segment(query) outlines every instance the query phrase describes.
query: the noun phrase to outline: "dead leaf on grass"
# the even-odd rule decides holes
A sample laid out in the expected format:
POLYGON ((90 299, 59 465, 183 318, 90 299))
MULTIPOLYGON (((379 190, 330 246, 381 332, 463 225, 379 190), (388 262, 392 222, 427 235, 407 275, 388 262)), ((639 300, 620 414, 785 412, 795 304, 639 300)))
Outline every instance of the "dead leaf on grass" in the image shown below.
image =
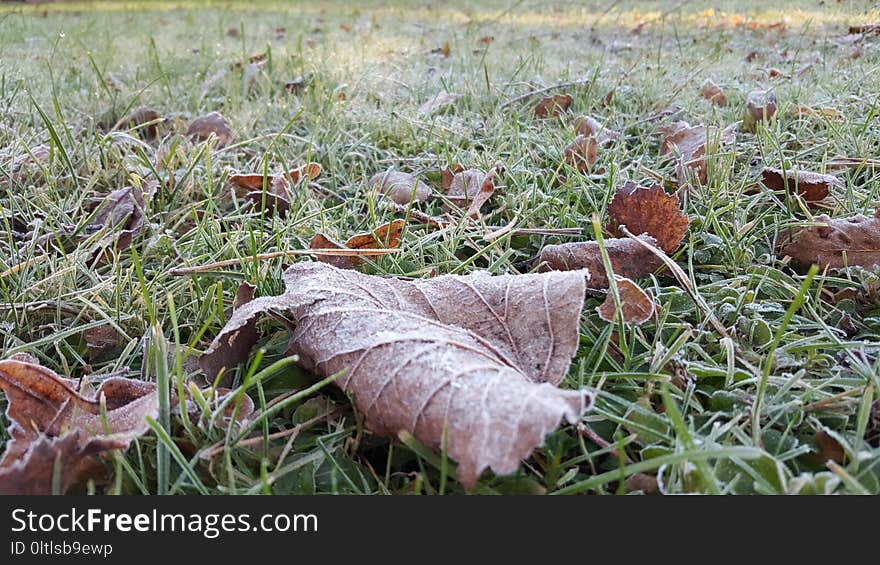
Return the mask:
POLYGON ((461 94, 449 93, 445 91, 441 91, 434 96, 419 107, 418 113, 424 115, 429 115, 434 113, 445 107, 452 105, 455 102, 463 96, 461 94))
POLYGON ((880 208, 870 218, 860 214, 849 217, 832 219, 826 215, 819 215, 814 218, 820 225, 793 230, 792 235, 784 234, 779 256, 790 256, 795 265, 806 267, 816 263, 821 269, 828 268, 842 268, 846 266, 859 266, 870 268, 880 264, 880 208))
POLYGON ((688 217, 681 212, 678 195, 667 194, 658 183, 649 187, 639 185, 632 181, 628 181, 617 190, 608 208, 609 218, 608 231, 613 235, 618 235, 620 226, 625 225, 632 234, 646 234, 652 237, 660 248, 668 254, 672 254, 679 246, 688 228, 688 217))
POLYGON ((749 93, 747 97, 747 106, 745 115, 742 125, 743 131, 750 132, 754 132, 758 123, 769 123, 774 120, 777 112, 777 98, 774 90, 767 90, 765 91, 754 91, 749 93))
POLYGON ((593 117, 588 115, 579 115, 574 120, 574 124, 575 130, 578 135, 589 136, 594 137, 599 144, 604 144, 610 141, 617 140, 623 135, 619 132, 606 127, 593 117))
MULTIPOLYGON (((655 303, 650 291, 642 290, 632 279, 616 276, 615 281, 621 306, 623 321, 627 323, 640 324, 650 319, 655 311, 655 303)), ((609 322, 616 322, 617 310, 613 295, 609 292, 604 302, 597 309, 600 319, 609 322)))
POLYGON ((574 424, 593 402, 591 392, 563 390, 555 387, 562 379, 578 346, 578 322, 584 298, 584 273, 580 271, 509 276, 446 276, 408 282, 340 270, 320 263, 298 263, 285 271, 286 293, 280 296, 257 299, 238 310, 204 355, 231 358, 225 351, 241 327, 269 309, 289 312, 297 323, 288 353, 297 354, 304 366, 322 376, 340 375, 335 384, 352 395, 370 430, 393 437, 404 431, 436 450, 444 444, 450 457, 458 462, 458 477, 465 487, 473 487, 483 470, 490 467, 496 474, 511 474, 563 419, 574 424))
POLYGON ((790 169, 784 171, 780 169, 769 167, 765 167, 762 171, 762 183, 768 188, 776 192, 785 193, 795 192, 809 202, 816 202, 828 197, 831 186, 838 186, 840 183, 836 176, 806 171, 801 171, 790 169))
POLYGON ((727 98, 722 88, 710 80, 707 80, 702 87, 700 93, 702 97, 718 106, 726 106, 727 98))
POLYGON ((582 173, 588 172, 596 162, 598 155, 598 144, 597 140, 590 136, 578 135, 574 141, 564 149, 564 159, 567 164, 575 168, 582 173))
POLYGON ((558 116, 563 113, 567 112, 573 101, 572 95, 558 94, 542 98, 534 108, 534 114, 536 118, 544 119, 558 116))
POLYGON ((462 208, 467 206, 467 215, 471 217, 478 217, 481 206, 491 197, 495 190, 494 180, 497 168, 492 168, 488 173, 475 169, 464 169, 453 174, 447 186, 448 173, 444 171, 444 186, 447 190, 447 198, 455 205, 462 208))
MULTIPOLYGON (((663 135, 660 151, 662 156, 676 152, 680 155, 678 163, 678 169, 687 167, 696 171, 701 182, 706 182, 708 169, 707 155, 715 153, 721 146, 731 143, 735 140, 735 134, 731 126, 723 129, 713 126, 698 125, 694 127, 683 121, 678 121, 666 126, 660 126, 657 131, 663 135)), ((683 177, 683 170, 679 170, 678 175, 683 177)), ((681 183, 685 179, 680 179, 681 183)))
POLYGON ((204 116, 199 117, 193 120, 187 128, 186 135, 198 141, 204 141, 208 139, 213 135, 217 138, 217 147, 223 147, 230 143, 232 139, 232 134, 229 123, 219 112, 212 112, 204 116))
POLYGON ((399 247, 406 222, 404 219, 397 219, 380 226, 374 231, 357 234, 351 237, 343 244, 334 241, 323 234, 319 233, 312 238, 309 247, 316 250, 325 249, 354 250, 358 252, 346 255, 317 254, 318 260, 342 269, 352 269, 363 263, 364 258, 373 258, 379 256, 379 253, 370 253, 370 250, 383 249, 393 249, 399 247))
POLYGON ((423 202, 432 196, 432 189, 416 176, 408 173, 390 170, 385 172, 378 173, 371 177, 369 183, 375 190, 398 205, 408 205, 412 199, 416 202, 423 202))
MULTIPOLYGON (((542 248, 534 265, 543 270, 556 270, 565 271, 582 269, 588 271, 587 289, 608 289, 608 280, 598 242, 594 241, 568 243, 557 245, 548 245, 542 248)), ((639 279, 662 267, 662 261, 654 254, 630 238, 611 238, 603 240, 615 274, 631 279, 639 279)), ((654 239, 649 236, 640 236, 643 240, 655 243, 654 239)))

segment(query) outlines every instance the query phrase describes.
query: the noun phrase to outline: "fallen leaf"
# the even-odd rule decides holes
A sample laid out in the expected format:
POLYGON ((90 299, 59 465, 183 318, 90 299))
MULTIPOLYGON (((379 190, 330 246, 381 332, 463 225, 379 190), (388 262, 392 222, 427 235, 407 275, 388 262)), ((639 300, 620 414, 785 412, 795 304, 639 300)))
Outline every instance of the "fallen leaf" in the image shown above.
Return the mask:
MULTIPOLYGON (((584 270, 588 273, 587 289, 608 289, 608 280, 599 245, 596 241, 566 243, 558 245, 548 245, 542 248, 534 264, 541 270, 557 270, 561 271, 584 270)), ((661 267, 663 263, 656 255, 629 238, 607 238, 604 242, 614 273, 630 279, 638 279, 648 275, 661 267)), ((655 240, 649 236, 640 236, 640 238, 653 244, 655 240)))
POLYGON ((455 205, 459 207, 467 206, 467 215, 471 217, 478 217, 481 206, 491 197, 495 190, 494 180, 497 168, 493 168, 487 174, 477 169, 465 169, 453 175, 448 187, 447 198, 455 205))
POLYGON ((222 147, 228 144, 232 139, 232 133, 228 122, 219 112, 212 112, 206 115, 196 118, 190 124, 185 134, 199 141, 204 141, 208 139, 213 135, 217 138, 217 147, 222 147))
POLYGON ((597 159, 598 151, 598 142, 592 136, 578 135, 574 141, 564 149, 564 159, 567 164, 575 168, 582 173, 588 172, 595 163, 597 159))
POLYGON ((718 106, 726 106, 726 96, 722 88, 710 80, 707 80, 702 87, 700 93, 702 97, 718 106))
POLYGON ((312 77, 312 73, 307 73, 307 74, 299 76, 290 81, 286 83, 284 87, 287 92, 292 93, 297 93, 302 91, 311 83, 312 77))
POLYGON ((419 202, 423 202, 432 196, 432 190, 416 176, 408 173, 389 170, 375 175, 369 181, 370 185, 378 192, 397 204, 406 205, 412 200, 419 202))
POLYGON ((625 482, 625 486, 628 493, 637 492, 641 492, 646 495, 658 495, 663 494, 660 492, 658 480, 656 476, 643 473, 636 473, 627 478, 625 482))
POLYGON ((138 128, 138 133, 144 138, 150 140, 156 139, 159 134, 159 124, 150 122, 157 122, 161 119, 161 115, 154 109, 146 107, 140 107, 131 112, 121 123, 131 129, 138 128), (151 123, 151 125, 144 127, 144 125, 151 123))
POLYGON ((52 492, 52 472, 46 472, 46 463, 50 460, 49 470, 53 469, 56 457, 62 466, 61 484, 62 492, 74 485, 89 457, 111 449, 125 449, 131 441, 148 431, 147 415, 154 418, 158 416, 158 401, 155 384, 118 377, 112 377, 104 381, 93 395, 85 396, 75 391, 70 383, 45 367, 20 360, 0 360, 0 386, 6 394, 8 404, 6 414, 11 423, 8 432, 11 437, 0 461, 0 493, 23 487, 22 480, 30 476, 34 483, 26 492, 48 494, 52 492))
POLYGON ((652 237, 660 248, 668 254, 672 254, 679 246, 688 228, 688 217, 681 212, 678 196, 667 194, 659 183, 649 187, 641 186, 629 180, 617 190, 608 208, 609 217, 608 232, 617 236, 619 226, 625 225, 632 234, 646 234, 652 237))
MULTIPOLYGON (((642 290, 635 282, 628 278, 616 276, 615 281, 621 306, 623 322, 627 323, 640 324, 650 319, 655 311, 655 302, 649 291, 642 290)), ((613 295, 609 291, 603 303, 597 309, 600 318, 608 322, 616 322, 617 310, 613 295)))
POLYGON ((449 42, 445 42, 441 49, 442 54, 445 58, 449 58, 451 55, 451 48, 449 42))
POLYGON ((251 191, 262 191, 265 179, 269 188, 281 190, 280 195, 292 183, 297 183, 304 179, 312 180, 321 174, 322 168, 319 163, 310 162, 290 171, 266 175, 262 173, 238 173, 229 175, 228 180, 237 190, 239 197, 251 191))
POLYGON ((46 145, 41 144, 27 149, 25 153, 16 157, 12 160, 11 171, 11 179, 16 182, 24 182, 30 174, 37 170, 39 163, 44 163, 48 161, 50 156, 50 148, 46 145))
POLYGON ((843 116, 837 109, 828 107, 815 109, 809 106, 801 104, 797 104, 792 109, 792 114, 796 116, 807 116, 836 121, 844 120, 843 116))
POLYGON ((134 237, 143 228, 146 211, 146 205, 154 196, 158 188, 158 182, 152 179, 147 182, 116 190, 107 195, 102 202, 92 224, 108 230, 106 235, 99 239, 92 249, 92 253, 96 256, 101 254, 103 250, 115 247, 117 251, 125 250, 130 247, 134 237))
POLYGON ((789 169, 784 171, 776 168, 766 167, 762 171, 762 183, 768 188, 777 192, 788 193, 794 191, 810 203, 822 200, 828 196, 830 187, 840 184, 836 176, 806 171, 801 171, 789 169))
POLYGON ((318 260, 342 269, 351 269, 363 263, 363 257, 372 258, 381 255, 377 253, 370 253, 369 250, 382 249, 393 249, 399 247, 406 221, 402 219, 397 219, 380 226, 374 231, 357 234, 348 239, 344 244, 337 243, 323 234, 319 233, 312 238, 309 245, 310 249, 329 249, 352 250, 360 252, 346 255, 317 254, 318 260))
POLYGON ((111 325, 105 324, 98 326, 89 328, 83 332, 83 337, 85 338, 89 361, 92 362, 102 357, 111 351, 119 347, 121 338, 120 333, 111 325))
POLYGON ((820 464, 824 464, 828 461, 833 461, 838 464, 842 464, 845 456, 845 451, 839 442, 830 434, 821 430, 814 433, 814 440, 817 446, 817 454, 820 464))
POLYGON ((443 91, 433 96, 433 97, 419 107, 418 113, 424 115, 430 115, 443 108, 452 104, 463 96, 460 94, 450 93, 443 91))
POLYGON ((479 39, 479 43, 484 44, 482 45, 487 45, 494 41, 496 37, 492 36, 484 36, 479 39))
POLYGON ((253 300, 256 289, 256 286, 246 281, 242 281, 237 290, 233 302, 233 310, 234 310, 253 300))
POLYGON ((755 91, 749 93, 747 97, 747 107, 745 116, 742 127, 744 131, 750 132, 754 132, 757 123, 769 123, 774 120, 777 110, 777 97, 773 90, 755 91))
POLYGON ((229 27, 226 32, 226 36, 232 38, 237 38, 241 35, 240 34, 239 28, 235 27, 229 27))
POLYGON ((621 133, 603 126, 601 123, 591 116, 587 115, 579 115, 574 119, 575 130, 578 135, 589 136, 594 137, 599 144, 603 144, 609 141, 616 140, 621 137, 621 133))
POLYGON ((791 235, 783 234, 780 252, 780 256, 790 256, 795 265, 806 267, 816 263, 821 269, 828 268, 836 269, 848 266, 859 266, 870 268, 880 264, 880 208, 871 218, 860 214, 849 217, 832 219, 826 215, 819 215, 814 218, 820 225, 793 230, 791 235))
POLYGON ((444 446, 450 457, 458 462, 458 478, 466 488, 473 487, 483 470, 490 467, 497 475, 515 473, 521 459, 526 458, 563 419, 574 424, 592 404, 593 396, 587 391, 565 391, 554 386, 563 379, 579 343, 578 325, 584 294, 584 272, 497 276, 486 275, 444 276, 409 282, 345 271, 319 263, 298 263, 285 271, 286 292, 280 296, 257 299, 238 310, 204 355, 229 357, 224 351, 239 329, 269 309, 289 312, 297 323, 288 353, 299 355, 302 365, 322 376, 340 375, 335 384, 352 395, 369 428, 379 434, 393 437, 404 431, 435 450, 444 446))
POLYGON ((545 97, 534 107, 534 115, 538 118, 544 119, 558 116, 563 113, 567 112, 573 101, 573 97, 570 95, 557 94, 552 96, 545 97))
POLYGON ((731 143, 735 140, 735 133, 731 127, 721 129, 717 127, 700 125, 693 126, 683 121, 678 121, 666 126, 660 126, 657 131, 663 135, 660 151, 661 155, 666 155, 677 151, 680 156, 678 161, 679 177, 683 176, 682 170, 687 167, 696 171, 701 182, 706 182, 708 169, 708 162, 705 155, 715 153, 721 146, 731 143))
POLYGON ((880 34, 880 23, 871 23, 873 24, 855 25, 849 26, 849 34, 880 34))

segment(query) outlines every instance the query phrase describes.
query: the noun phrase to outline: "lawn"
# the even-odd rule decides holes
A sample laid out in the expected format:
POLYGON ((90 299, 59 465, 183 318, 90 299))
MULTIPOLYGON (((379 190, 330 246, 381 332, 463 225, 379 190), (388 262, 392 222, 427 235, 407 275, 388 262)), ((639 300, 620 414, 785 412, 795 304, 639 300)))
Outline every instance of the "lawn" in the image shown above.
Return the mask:
MULTIPOLYGON (((97 383, 112 375, 159 382, 161 416, 126 451, 112 451, 100 461, 106 472, 81 488, 106 493, 621 494, 630 492, 697 493, 880 493, 880 269, 874 264, 808 271, 778 253, 784 233, 816 223, 816 216, 874 215, 880 193, 880 33, 849 34, 849 26, 880 23, 880 12, 869 2, 802 1, 756 2, 465 0, 379 3, 308 0, 301 2, 111 2, 0 6, 0 360, 24 353, 64 378, 97 383), (509 476, 486 472, 467 490, 456 478, 455 459, 405 433, 392 438, 374 433, 348 394, 286 357, 291 322, 277 314, 258 322, 257 350, 223 376, 239 407, 250 397, 256 412, 238 427, 178 413, 166 395, 199 380, 197 357, 223 329, 242 281, 252 284, 258 297, 281 294, 286 267, 321 257, 304 252, 317 232, 339 242, 404 217, 406 221, 396 252, 366 257, 356 270, 369 275, 418 279, 485 271, 498 276, 534 271, 543 246, 612 237, 605 227, 614 192, 629 180, 675 193, 690 224, 679 248, 669 252, 685 278, 661 267, 636 281, 657 300, 656 314, 642 324, 601 320, 602 292, 588 293, 578 321, 578 347, 560 387, 595 391, 595 406, 576 424, 563 423, 509 476), (370 177, 391 169, 415 174, 441 196, 442 169, 454 165, 496 171, 494 192, 478 213, 438 227, 423 218, 456 216, 445 195, 396 208, 374 191, 370 177), (662 153, 659 129, 679 120, 737 131, 706 160, 705 179, 679 173, 673 153, 662 153), (839 179, 820 203, 773 191, 760 182, 764 166, 832 173, 839 179), (582 171, 563 158, 579 115, 590 115, 621 137, 599 145, 595 165, 582 171), (288 186, 286 216, 269 205, 271 174, 312 162, 321 164, 320 175, 288 186), (748 93, 770 89, 778 97, 776 118, 744 131, 748 93), (229 121, 230 139, 194 140, 184 134, 193 118, 217 111, 229 121), (144 190, 142 209, 107 211, 105 196, 126 186, 144 190), (554 93, 573 97, 569 111, 539 120, 534 105, 554 93), (262 173, 256 200, 232 189, 227 178, 237 172, 262 173), (141 106, 156 110, 158 119, 137 126, 124 118, 141 106), (700 94, 708 80, 723 88, 727 105, 719 106, 700 94), (461 95, 445 106, 430 105, 440 92, 461 95)), ((10 420, 2 420, 0 436, 8 440, 10 420)))

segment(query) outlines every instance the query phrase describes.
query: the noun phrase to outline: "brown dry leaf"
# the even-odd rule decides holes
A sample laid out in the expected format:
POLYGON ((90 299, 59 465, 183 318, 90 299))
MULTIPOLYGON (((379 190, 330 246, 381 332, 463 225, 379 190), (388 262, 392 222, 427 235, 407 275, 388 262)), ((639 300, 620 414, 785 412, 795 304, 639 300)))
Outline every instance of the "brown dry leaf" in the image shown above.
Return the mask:
POLYGON ((212 112, 206 115, 196 118, 190 124, 185 134, 199 141, 205 141, 213 135, 217 138, 217 147, 222 147, 228 144, 232 139, 232 133, 228 121, 219 112, 212 112))
POLYGON ((369 250, 382 249, 391 249, 399 247, 406 222, 404 219, 397 219, 382 225, 372 232, 367 232, 354 235, 343 244, 337 243, 323 234, 319 233, 314 236, 310 242, 309 247, 316 250, 323 249, 357 250, 363 252, 350 255, 343 255, 317 254, 318 260, 342 269, 352 269, 363 263, 363 257, 372 258, 381 254, 375 253, 370 253, 369 250))
MULTIPOLYGON (((621 305, 623 321, 627 323, 640 324, 650 319, 655 311, 655 303, 650 291, 644 291, 631 279, 623 277, 615 276, 615 280, 621 305)), ((617 310, 613 295, 609 292, 604 301, 597 309, 600 318, 608 322, 616 322, 617 310)))
POLYGON ((781 256, 790 256, 795 265, 806 267, 816 263, 821 269, 828 268, 842 268, 846 266, 859 266, 870 268, 880 264, 880 208, 871 218, 860 214, 849 217, 832 219, 826 215, 815 216, 815 221, 823 223, 821 225, 794 230, 791 235, 783 234, 783 240, 780 251, 781 256))
MULTIPOLYGON (((666 126, 660 126, 657 131, 663 135, 660 151, 661 155, 670 154, 677 150, 680 155, 678 163, 678 174, 682 178, 684 167, 688 167, 696 171, 701 182, 705 182, 707 178, 708 163, 705 155, 715 153, 721 146, 731 143, 735 140, 735 133, 731 127, 721 129, 717 127, 700 125, 693 126, 683 121, 678 121, 666 126)), ((680 179, 682 183, 685 179, 680 179)))
POLYGON ((849 31, 848 29, 849 34, 880 34, 880 23, 874 23, 872 24, 855 25, 849 26, 849 31))
POLYGON ((821 119, 825 119, 833 121, 839 121, 844 119, 843 115, 835 108, 826 107, 815 109, 809 106, 801 104, 797 104, 792 109, 792 114, 796 116, 808 116, 821 119))
POLYGON ((794 191, 810 203, 822 200, 828 196, 830 187, 840 185, 836 176, 806 171, 790 170, 783 170, 766 166, 762 171, 762 183, 771 190, 782 193, 789 193, 794 191))
POLYGON ((397 204, 406 205, 412 200, 419 202, 423 202, 432 196, 432 189, 414 175, 407 173, 390 170, 385 172, 376 174, 370 178, 369 183, 376 191, 397 204))
POLYGON ((838 464, 843 464, 845 453, 844 449, 835 437, 823 430, 815 432, 814 437, 818 450, 817 456, 821 465, 828 461, 833 461, 838 464))
POLYGON ((93 395, 85 396, 75 391, 68 380, 63 379, 49 369, 30 362, 9 359, 0 362, 0 386, 6 394, 8 404, 6 415, 12 424, 8 429, 11 437, 0 462, 0 493, 23 487, 23 480, 29 477, 35 482, 26 492, 49 494, 52 489, 52 470, 57 456, 62 466, 61 484, 63 492, 75 484, 84 468, 91 465, 88 459, 98 453, 112 449, 125 449, 131 441, 148 431, 147 416, 155 418, 158 414, 158 400, 154 383, 115 377, 104 380, 93 395), (51 461, 50 472, 46 472, 46 461, 51 461), (107 410, 102 413, 101 398, 107 410))
POLYGON ((479 43, 484 44, 482 45, 487 45, 491 43, 495 40, 495 36, 484 36, 479 39, 479 43))
POLYGON ((594 137, 599 144, 603 144, 607 142, 619 139, 622 135, 619 131, 612 130, 604 126, 592 116, 586 115, 579 115, 574 119, 575 130, 578 135, 589 136, 594 137))
MULTIPOLYGON (((477 169, 465 169, 453 175, 447 188, 447 198, 454 204, 459 207, 467 206, 467 215, 471 217, 478 217, 481 206, 491 197, 495 190, 494 180, 497 168, 493 168, 487 174, 477 169)), ((447 177, 444 171, 444 186, 447 177)))
MULTIPOLYGON (((534 264, 537 268, 564 271, 585 269, 588 274, 587 289, 608 289, 608 280, 598 242, 588 241, 544 246, 534 264)), ((641 278, 662 267, 662 261, 653 253, 629 238, 608 238, 604 242, 614 273, 621 276, 632 279, 641 278)), ((649 236, 639 236, 644 240, 654 244, 655 240, 649 236)))
POLYGON ((557 94, 552 96, 545 97, 535 106, 534 111, 535 117, 543 119, 559 116, 561 114, 567 112, 573 101, 572 95, 557 94))
POLYGON ((441 91, 434 96, 419 107, 418 113, 424 115, 430 115, 447 106, 451 105, 463 96, 461 94, 449 93, 445 91, 441 91))
POLYGON ((50 148, 46 145, 38 145, 28 149, 25 153, 16 157, 12 160, 11 171, 11 179, 16 182, 24 182, 27 178, 27 176, 38 169, 38 164, 48 162, 50 155, 50 148))
POLYGON ((242 281, 237 290, 233 302, 233 310, 234 310, 253 300, 256 289, 256 286, 246 281, 242 281))
POLYGON ((445 42, 441 49, 441 52, 445 58, 449 58, 451 55, 451 47, 449 43, 450 42, 445 42))
POLYGON ((636 473, 626 479, 625 486, 628 493, 640 491, 646 495, 659 495, 661 494, 657 477, 653 475, 642 473, 636 473))
POLYGON ((710 80, 707 80, 702 87, 700 93, 702 97, 718 106, 726 106, 727 98, 722 88, 710 80))
POLYGON ((103 250, 115 247, 119 251, 129 249, 135 235, 140 232, 144 225, 147 202, 151 201, 159 186, 155 178, 141 184, 116 190, 105 197, 95 218, 94 224, 109 230, 93 247, 91 252, 96 256, 101 254, 103 250), (120 228, 118 232, 113 230, 120 228))
POLYGON ((659 183, 649 187, 641 186, 632 181, 628 181, 617 190, 608 208, 609 218, 608 231, 614 235, 618 235, 618 228, 624 225, 634 234, 647 234, 655 240, 659 248, 671 255, 679 246, 688 228, 688 217, 681 212, 678 196, 667 194, 659 183))
POLYGON ((141 107, 132 111, 121 123, 130 129, 138 128, 138 133, 144 138, 150 140, 156 139, 159 134, 159 126, 158 121, 162 117, 156 110, 146 107, 141 107), (145 127, 140 127, 152 122, 157 122, 145 127))
POLYGON ((467 487, 473 487, 483 470, 490 467, 497 475, 516 472, 520 460, 528 456, 563 419, 574 424, 592 403, 592 393, 557 389, 579 344, 578 323, 584 298, 584 272, 499 276, 488 275, 446 276, 408 282, 340 270, 321 263, 298 263, 285 271, 286 294, 257 299, 237 311, 203 357, 218 357, 240 364, 245 357, 234 358, 227 352, 239 329, 269 309, 289 312, 297 323, 288 353, 297 354, 305 367, 322 376, 340 375, 335 384, 352 395, 370 430, 393 437, 404 431, 434 449, 444 444, 449 455, 458 462, 458 478, 467 487))
POLYGON ((313 76, 312 72, 299 76, 288 82, 284 86, 285 90, 290 93, 297 93, 302 91, 311 83, 313 76))
POLYGON ((564 149, 564 159, 567 164, 575 168, 582 173, 588 172, 596 162, 598 154, 598 143, 596 139, 590 136, 578 135, 574 141, 564 149))
POLYGON ((284 191, 292 183, 297 183, 304 179, 313 180, 321 173, 323 167, 318 163, 310 162, 290 171, 272 174, 266 177, 261 173, 237 173, 229 176, 228 180, 236 190, 237 196, 242 196, 248 192, 255 191, 262 191, 265 179, 269 188, 279 194, 278 190, 284 191))
POLYGON ((777 98, 774 90, 767 90, 765 91, 754 91, 749 93, 747 97, 747 108, 742 127, 744 131, 750 132, 754 132, 757 123, 769 123, 774 120, 777 110, 777 98))
POLYGON ((87 329, 83 333, 86 343, 89 361, 92 362, 120 346, 121 337, 119 333, 112 325, 106 324, 87 329))

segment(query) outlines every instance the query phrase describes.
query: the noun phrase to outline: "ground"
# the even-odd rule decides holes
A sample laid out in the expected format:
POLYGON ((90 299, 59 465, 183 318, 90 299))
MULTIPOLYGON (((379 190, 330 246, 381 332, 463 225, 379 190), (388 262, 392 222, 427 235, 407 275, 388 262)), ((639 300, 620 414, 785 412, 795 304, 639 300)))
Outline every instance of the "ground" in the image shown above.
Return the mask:
MULTIPOLYGON (((730 337, 725 339, 667 271, 639 281, 658 299, 661 315, 642 325, 607 324, 595 312, 603 297, 589 296, 580 322, 581 344, 563 387, 598 389, 597 405, 580 426, 563 426, 510 477, 484 475, 472 493, 623 493, 631 491, 750 493, 880 493, 877 407, 880 304, 877 270, 856 268, 818 273, 810 279, 776 254, 778 234, 823 212, 835 217, 874 212, 880 191, 878 168, 864 163, 836 171, 842 182, 822 210, 774 194, 757 184, 762 166, 798 166, 825 173, 833 159, 875 160, 880 152, 880 36, 852 37, 847 26, 880 22, 880 14, 868 1, 558 2, 504 0, 368 3, 328 0, 297 2, 114 2, 0 6, 0 358, 26 351, 65 377, 96 379, 111 373, 183 381, 194 357, 221 330, 241 280, 257 285, 257 295, 278 294, 285 265, 309 256, 253 261, 257 254, 306 248, 316 231, 341 240, 399 217, 369 189, 368 178, 390 168, 419 173, 439 188, 441 167, 453 162, 486 169, 502 163, 499 188, 478 219, 444 232, 412 222, 403 235, 400 252, 368 261, 362 272, 410 277, 486 270, 496 274, 523 272, 545 244, 595 239, 593 216, 603 225, 614 189, 626 181, 677 180, 673 162, 661 153, 657 128, 677 120, 724 127, 743 119, 749 91, 774 88, 779 102, 778 118, 755 133, 743 133, 711 159, 706 180, 679 192, 690 230, 674 258, 730 337), (571 114, 592 114, 624 138, 600 149, 595 169, 583 175, 562 162, 562 151, 575 137, 571 117, 536 120, 532 112, 541 95, 513 100, 531 91, 562 82, 578 82, 554 92, 573 95, 571 114), (93 261, 95 242, 123 226, 90 232, 100 196, 153 176, 161 182, 131 245, 93 261), (288 217, 273 217, 230 193, 225 177, 232 171, 273 171, 308 161, 324 167, 312 185, 294 189, 288 217), (224 147, 191 143, 181 135, 190 119, 214 110, 225 115, 234 138, 224 147), (142 140, 118 120, 143 105, 167 118, 156 140, 142 140), (724 88, 728 105, 719 107, 699 95, 707 79, 724 88), (442 90, 463 97, 431 114, 419 108, 442 90), (233 265, 177 276, 170 270, 233 259, 233 265), (41 143, 50 147, 49 159, 12 169, 41 143), (489 240, 486 235, 507 225, 542 230, 489 240), (164 347, 171 351, 171 364, 145 363, 164 347), (112 328, 106 346, 95 345, 97 327, 112 328), (262 54, 265 62, 251 67, 248 58, 262 54)), ((225 439, 222 430, 172 423, 168 436, 147 435, 109 463, 115 480, 101 490, 126 493, 456 493, 465 490, 448 473, 447 460, 418 444, 371 435, 343 393, 328 386, 255 423, 262 443, 226 448, 207 462, 199 453, 225 439), (170 454, 170 471, 157 474, 157 460, 170 454), (275 441, 267 436, 309 423, 275 441)), ((308 372, 288 367, 247 390, 260 410, 279 396, 316 382, 308 372)), ((283 357, 288 330, 272 320, 261 322, 261 370, 283 357)), ((437 201, 418 205, 425 212, 442 213, 437 201)))

